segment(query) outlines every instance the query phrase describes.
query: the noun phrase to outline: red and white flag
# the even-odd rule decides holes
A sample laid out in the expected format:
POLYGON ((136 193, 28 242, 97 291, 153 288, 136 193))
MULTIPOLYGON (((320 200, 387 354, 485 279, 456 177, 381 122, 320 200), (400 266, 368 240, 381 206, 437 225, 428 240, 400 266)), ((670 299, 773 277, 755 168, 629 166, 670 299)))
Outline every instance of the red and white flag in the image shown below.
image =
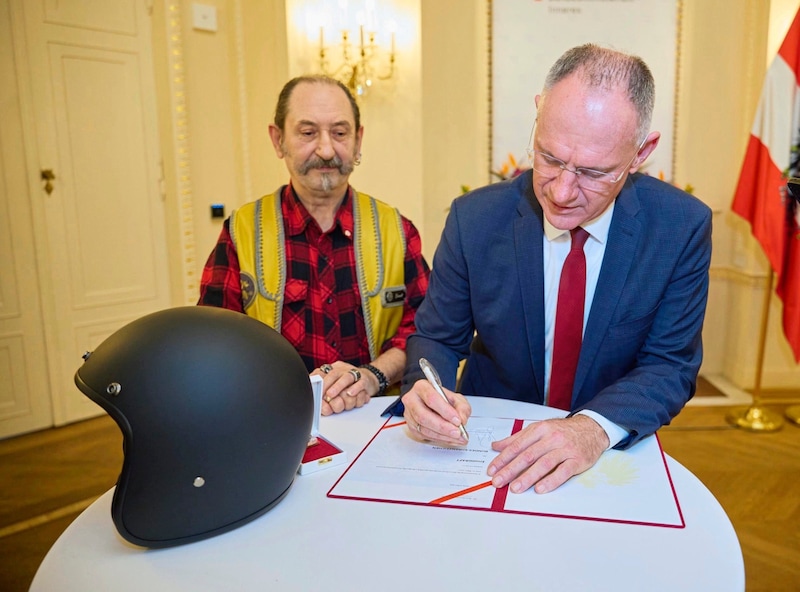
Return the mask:
POLYGON ((799 10, 778 52, 767 73, 746 153, 732 207, 733 211, 750 222, 754 237, 759 241, 777 277, 777 293, 783 302, 783 328, 796 360, 800 364, 800 205, 796 204, 787 189, 787 176, 800 176, 800 12, 799 10))

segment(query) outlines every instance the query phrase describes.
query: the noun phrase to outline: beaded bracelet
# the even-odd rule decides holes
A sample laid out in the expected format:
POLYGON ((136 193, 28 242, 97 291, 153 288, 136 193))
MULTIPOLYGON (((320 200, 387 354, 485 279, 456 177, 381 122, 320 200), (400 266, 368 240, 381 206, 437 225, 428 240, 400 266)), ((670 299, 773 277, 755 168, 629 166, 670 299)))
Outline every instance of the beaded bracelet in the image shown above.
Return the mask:
POLYGON ((374 366, 370 364, 366 364, 359 367, 369 371, 376 377, 379 383, 379 389, 375 396, 383 395, 388 387, 390 383, 384 373, 374 366))

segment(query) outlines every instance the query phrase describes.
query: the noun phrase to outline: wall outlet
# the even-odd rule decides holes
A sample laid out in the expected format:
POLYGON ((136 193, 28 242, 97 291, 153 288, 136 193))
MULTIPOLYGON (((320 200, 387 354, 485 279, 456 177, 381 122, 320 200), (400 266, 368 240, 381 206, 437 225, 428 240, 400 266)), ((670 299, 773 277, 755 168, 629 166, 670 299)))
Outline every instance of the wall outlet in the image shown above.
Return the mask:
POLYGON ((199 30, 216 32, 218 28, 217 21, 217 8, 214 6, 194 3, 192 6, 192 22, 194 30, 199 30))

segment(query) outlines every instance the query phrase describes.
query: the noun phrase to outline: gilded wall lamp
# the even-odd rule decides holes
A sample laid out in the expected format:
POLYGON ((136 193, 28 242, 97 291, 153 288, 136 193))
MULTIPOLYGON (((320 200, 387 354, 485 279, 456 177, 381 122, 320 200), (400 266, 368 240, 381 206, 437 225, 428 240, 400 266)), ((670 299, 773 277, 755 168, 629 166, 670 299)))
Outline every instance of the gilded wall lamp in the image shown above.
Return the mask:
POLYGON ((338 4, 339 11, 335 17, 325 14, 321 15, 319 30, 319 68, 321 72, 337 79, 346 84, 356 98, 363 98, 377 82, 391 79, 395 73, 395 61, 396 55, 394 26, 392 21, 387 21, 380 27, 375 0, 366 0, 359 6, 349 6, 347 0, 340 0, 338 4), (326 45, 326 21, 328 30, 334 29, 336 38, 334 42, 326 45), (338 26, 330 26, 338 20, 338 26), (379 43, 379 39, 383 39, 383 44, 379 43))

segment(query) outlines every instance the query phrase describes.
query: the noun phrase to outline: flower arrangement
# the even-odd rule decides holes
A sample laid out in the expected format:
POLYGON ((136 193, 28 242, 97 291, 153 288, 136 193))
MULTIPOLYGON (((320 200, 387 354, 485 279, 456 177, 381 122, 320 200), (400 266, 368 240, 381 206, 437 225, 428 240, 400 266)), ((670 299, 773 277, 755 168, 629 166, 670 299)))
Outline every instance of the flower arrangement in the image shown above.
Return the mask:
POLYGON ((506 161, 501 165, 500 169, 496 170, 490 171, 493 176, 502 181, 512 179, 523 173, 531 167, 519 165, 513 154, 509 153, 506 161))
MULTIPOLYGON (((523 173, 531 167, 527 166, 524 166, 518 163, 517 159, 510 152, 506 161, 502 163, 499 169, 495 170, 490 170, 490 174, 498 180, 501 181, 512 179, 523 173)), ((472 189, 466 185, 461 185, 461 189, 462 193, 467 193, 472 189)))
POLYGON ((658 176, 659 180, 665 181, 686 192, 686 193, 693 194, 694 188, 691 184, 687 183, 686 185, 682 187, 678 184, 672 181, 666 181, 665 176, 663 171, 659 171, 658 176))

